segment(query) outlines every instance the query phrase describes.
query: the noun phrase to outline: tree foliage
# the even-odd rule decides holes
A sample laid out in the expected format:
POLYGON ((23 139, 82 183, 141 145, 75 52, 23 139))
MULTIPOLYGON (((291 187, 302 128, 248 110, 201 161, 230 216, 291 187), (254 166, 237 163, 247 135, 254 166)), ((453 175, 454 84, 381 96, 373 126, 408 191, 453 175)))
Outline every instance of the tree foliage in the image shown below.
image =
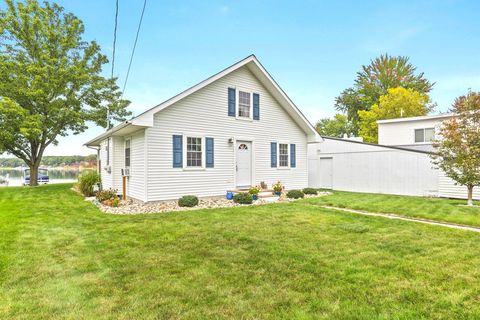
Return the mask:
POLYGON ((443 122, 439 133, 439 139, 434 142, 436 153, 432 156, 434 164, 439 168, 444 171, 447 176, 456 181, 456 183, 467 187, 468 193, 468 204, 472 206, 472 195, 474 187, 480 185, 480 93, 476 92, 470 92, 465 96, 458 97, 454 102, 452 111, 457 116, 443 122))
POLYGON ((341 114, 337 114, 332 118, 324 118, 319 120, 316 124, 316 129, 318 133, 322 136, 338 137, 342 138, 345 134, 349 136, 353 134, 353 128, 352 123, 348 121, 347 116, 341 114))
POLYGON ((49 144, 56 144, 58 136, 65 136, 70 133, 77 134, 87 130, 86 122, 91 121, 106 128, 107 108, 114 120, 122 120, 130 114, 126 109, 129 101, 121 100, 121 93, 116 84, 116 79, 109 79, 101 76, 102 66, 109 61, 101 52, 98 43, 83 41, 84 25, 76 16, 70 13, 65 13, 63 7, 45 2, 41 5, 35 0, 20 2, 6 0, 6 9, 0 13, 0 152, 8 152, 23 160, 30 167, 32 174, 31 184, 36 185, 36 173, 45 149, 49 144))
POLYGON ((425 94, 420 93, 411 89, 407 89, 400 87, 396 88, 388 89, 386 94, 381 96, 378 103, 374 104, 369 110, 361 110, 358 112, 359 116, 359 134, 365 142, 376 143, 378 142, 378 126, 377 122, 378 120, 427 115, 435 106, 429 102, 429 97, 425 94))
POLYGON ((433 83, 431 83, 425 78, 423 73, 416 73, 416 68, 409 62, 409 58, 404 56, 393 57, 385 54, 371 61, 370 65, 362 66, 362 70, 358 72, 353 87, 345 89, 335 100, 335 108, 343 113, 345 113, 354 126, 355 133, 357 134, 359 117, 358 111, 365 110, 370 110, 371 107, 379 102, 379 98, 387 93, 388 89, 399 87, 413 90, 426 95, 432 89, 433 83))

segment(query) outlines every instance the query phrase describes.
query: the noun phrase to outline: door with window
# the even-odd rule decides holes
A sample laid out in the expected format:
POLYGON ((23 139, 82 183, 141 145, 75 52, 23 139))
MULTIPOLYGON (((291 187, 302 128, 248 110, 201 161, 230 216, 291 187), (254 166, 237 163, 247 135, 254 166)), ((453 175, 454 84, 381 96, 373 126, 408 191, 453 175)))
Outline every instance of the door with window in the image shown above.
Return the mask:
POLYGON ((236 187, 250 187, 252 183, 252 175, 251 146, 251 142, 243 141, 237 141, 236 146, 236 187))

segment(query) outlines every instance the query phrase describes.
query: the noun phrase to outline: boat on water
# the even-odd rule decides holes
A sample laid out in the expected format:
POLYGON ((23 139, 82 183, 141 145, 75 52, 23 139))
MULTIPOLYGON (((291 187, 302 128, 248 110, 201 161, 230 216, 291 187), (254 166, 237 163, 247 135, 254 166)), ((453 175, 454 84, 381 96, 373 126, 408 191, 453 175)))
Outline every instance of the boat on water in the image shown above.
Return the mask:
MULTIPOLYGON (((38 171, 37 179, 37 183, 42 184, 42 183, 45 184, 49 182, 49 180, 48 169, 44 168, 39 168, 38 171)), ((23 184, 25 185, 29 185, 30 183, 30 170, 29 168, 25 168, 23 171, 23 184)))
POLYGON ((4 175, 6 176, 1 176, 0 174, 0 185, 8 186, 9 184, 9 174, 4 175))

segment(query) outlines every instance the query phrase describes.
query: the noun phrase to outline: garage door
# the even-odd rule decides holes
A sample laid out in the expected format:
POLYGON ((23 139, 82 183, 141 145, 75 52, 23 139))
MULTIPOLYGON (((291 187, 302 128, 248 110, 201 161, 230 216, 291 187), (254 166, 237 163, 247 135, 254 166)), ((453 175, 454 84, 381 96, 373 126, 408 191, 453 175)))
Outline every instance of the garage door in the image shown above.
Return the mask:
POLYGON ((320 158, 320 164, 319 168, 320 174, 320 186, 321 188, 332 189, 333 187, 333 158, 329 157, 330 158, 320 158))

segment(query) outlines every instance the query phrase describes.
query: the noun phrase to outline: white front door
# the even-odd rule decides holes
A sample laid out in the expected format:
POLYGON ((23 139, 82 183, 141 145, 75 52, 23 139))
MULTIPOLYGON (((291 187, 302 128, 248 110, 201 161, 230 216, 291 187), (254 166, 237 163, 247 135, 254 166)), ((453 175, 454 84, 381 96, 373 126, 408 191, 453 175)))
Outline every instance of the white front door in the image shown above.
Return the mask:
POLYGON ((251 179, 252 174, 251 169, 251 142, 243 141, 237 141, 236 146, 236 187, 250 187, 252 182, 251 179))

